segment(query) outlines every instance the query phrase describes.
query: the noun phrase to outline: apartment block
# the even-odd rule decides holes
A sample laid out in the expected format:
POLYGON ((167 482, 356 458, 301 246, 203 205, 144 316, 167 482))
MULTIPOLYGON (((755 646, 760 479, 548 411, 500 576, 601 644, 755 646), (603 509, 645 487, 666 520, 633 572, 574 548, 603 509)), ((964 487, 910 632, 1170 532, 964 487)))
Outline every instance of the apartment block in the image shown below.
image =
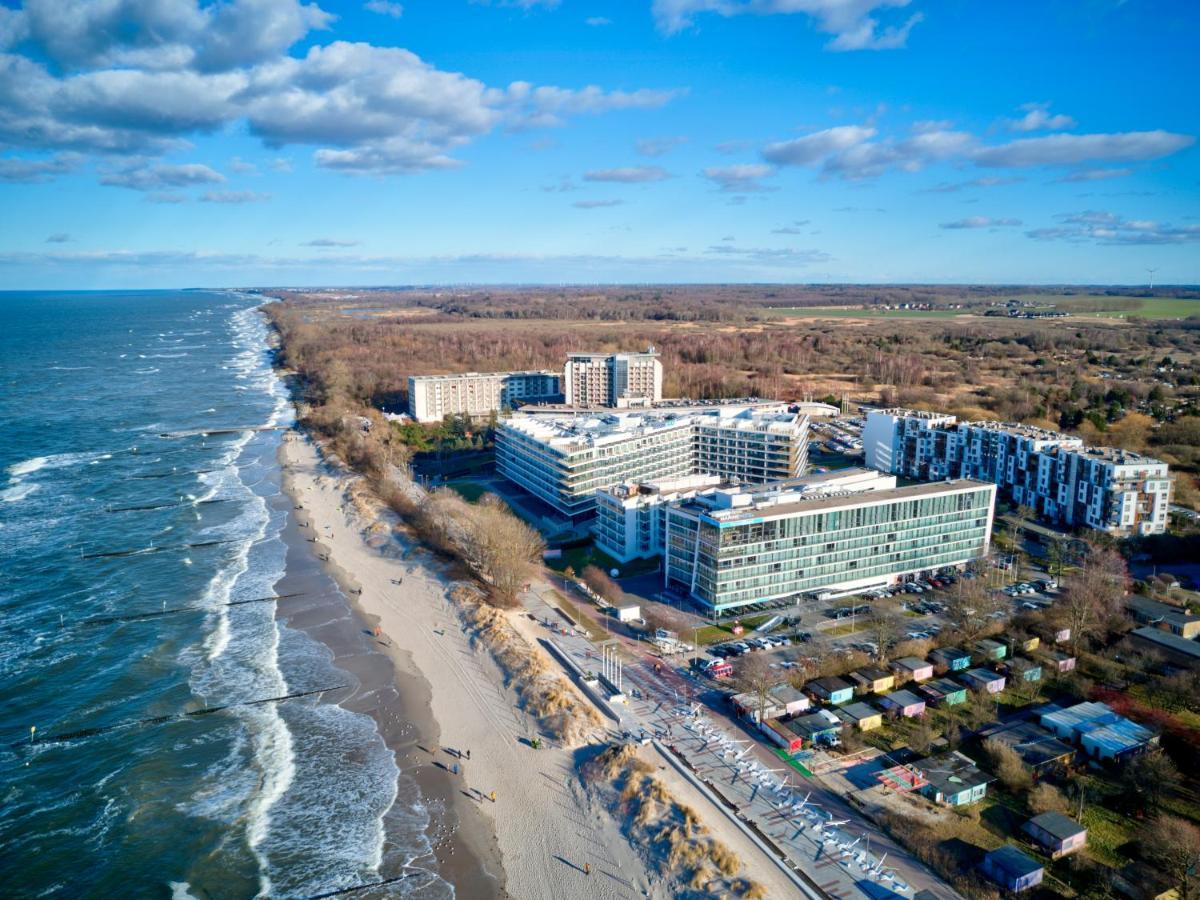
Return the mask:
POLYGON ((561 394, 560 377, 556 372, 543 370, 490 373, 467 373, 442 375, 412 376, 408 377, 408 413, 420 423, 439 422, 447 415, 466 415, 474 417, 484 417, 510 407, 517 401, 554 399, 561 394))
POLYGON ((1166 462, 1119 449, 1085 446, 1079 438, 1025 425, 995 422, 958 422, 954 416, 904 409, 870 411, 863 433, 865 463, 884 472, 920 479, 971 478, 996 483, 1006 500, 1032 508, 1047 521, 1063 526, 1092 528, 1116 536, 1165 532, 1171 493, 1171 480, 1166 462))
POLYGON ((563 392, 567 406, 591 408, 596 407, 622 408, 648 406, 662 399, 663 368, 656 351, 651 347, 641 353, 568 353, 562 377, 563 392))
POLYGON ((598 415, 573 413, 515 415, 500 422, 496 435, 497 472, 565 515, 575 519, 591 515, 596 507, 596 492, 625 483, 651 483, 704 474, 754 481, 801 475, 807 463, 808 420, 779 404, 714 406, 663 411, 615 411, 598 415))
POLYGON ((989 546, 996 489, 992 484, 968 480, 897 487, 892 479, 884 484, 867 480, 836 490, 816 490, 802 483, 708 491, 666 507, 665 583, 716 615, 725 615, 747 605, 792 599, 808 593, 846 593, 889 584, 945 567, 959 566, 986 555, 989 546))

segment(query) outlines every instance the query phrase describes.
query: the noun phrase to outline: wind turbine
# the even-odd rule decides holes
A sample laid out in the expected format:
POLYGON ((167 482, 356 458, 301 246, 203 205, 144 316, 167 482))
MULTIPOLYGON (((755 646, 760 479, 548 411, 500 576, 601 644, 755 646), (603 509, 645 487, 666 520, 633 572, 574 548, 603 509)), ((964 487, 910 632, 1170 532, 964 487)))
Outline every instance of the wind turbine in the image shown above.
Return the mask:
POLYGON ((1149 285, 1149 289, 1153 291, 1154 283, 1154 274, 1159 270, 1156 268, 1147 268, 1146 270, 1150 276, 1149 285))

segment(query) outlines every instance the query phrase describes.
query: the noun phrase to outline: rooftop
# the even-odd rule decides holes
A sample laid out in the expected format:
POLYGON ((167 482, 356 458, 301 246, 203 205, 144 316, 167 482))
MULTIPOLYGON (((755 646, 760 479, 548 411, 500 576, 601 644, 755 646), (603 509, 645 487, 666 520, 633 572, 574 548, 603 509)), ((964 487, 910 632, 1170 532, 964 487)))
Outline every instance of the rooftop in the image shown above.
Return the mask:
POLYGON ((1200 660, 1200 642, 1188 639, 1160 629, 1148 626, 1144 626, 1133 631, 1133 635, 1156 644, 1166 649, 1200 660))
MULTIPOLYGON (((960 479, 875 490, 858 490, 841 493, 817 493, 807 497, 801 492, 787 492, 773 496, 766 495, 757 503, 751 500, 750 504, 731 508, 717 509, 697 498, 684 504, 682 508, 705 515, 720 522, 736 522, 741 519, 754 519, 878 504, 896 500, 908 500, 981 490, 995 490, 995 485, 971 479, 960 479)), ((755 489, 749 488, 744 493, 753 497, 755 489)))
POLYGON ((856 723, 862 720, 882 716, 881 711, 867 703, 859 701, 842 707, 837 711, 838 717, 844 720, 850 720, 856 723))
POLYGON ((1200 622, 1200 616, 1192 614, 1185 608, 1164 603, 1138 595, 1133 595, 1127 599, 1126 605, 1140 615, 1147 618, 1183 625, 1200 622))
POLYGON ((1074 756, 1074 748, 1058 740, 1053 734, 1031 721, 1023 721, 1006 727, 1002 726, 993 731, 987 731, 982 735, 986 740, 994 739, 1012 748, 1027 766, 1035 769, 1052 762, 1074 756))
POLYGON ((928 782, 943 794, 957 794, 968 789, 988 784, 996 779, 980 770, 970 758, 957 751, 951 751, 918 762, 914 764, 928 782))
POLYGON ((1042 870, 1044 866, 1014 846, 1010 845, 1005 845, 988 853, 986 858, 990 864, 1014 878, 1020 878, 1042 870))
POLYGON ((888 703, 902 707, 906 707, 919 704, 924 705, 926 700, 911 691, 902 689, 897 691, 892 692, 881 698, 888 703))
POLYGON ((541 376, 559 377, 560 373, 550 370, 522 370, 520 371, 482 372, 472 372, 409 376, 409 380, 420 382, 428 382, 445 381, 475 377, 541 376))
POLYGON ((1059 840, 1066 840, 1079 834, 1086 832, 1086 828, 1061 813, 1051 811, 1036 816, 1030 819, 1027 824, 1034 826, 1048 833, 1059 840))

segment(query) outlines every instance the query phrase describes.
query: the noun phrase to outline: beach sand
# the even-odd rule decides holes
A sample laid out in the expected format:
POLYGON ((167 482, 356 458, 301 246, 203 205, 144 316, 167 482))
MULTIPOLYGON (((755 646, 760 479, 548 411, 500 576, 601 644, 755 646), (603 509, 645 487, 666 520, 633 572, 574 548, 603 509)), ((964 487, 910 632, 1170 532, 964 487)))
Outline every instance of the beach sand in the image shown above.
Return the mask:
POLYGON ((380 665, 350 654, 346 663, 362 681, 363 709, 372 705, 402 769, 418 778, 427 794, 444 802, 448 836, 438 846, 438 869, 462 897, 574 898, 669 897, 620 833, 617 821, 590 798, 578 778, 575 749, 551 747, 533 750, 526 741, 538 732, 485 649, 474 647, 446 597, 450 582, 442 564, 413 542, 386 527, 371 531, 346 496, 352 476, 327 466, 308 437, 291 432, 283 443, 287 489, 303 508, 299 514, 329 570, 371 631, 377 624, 382 634, 370 641, 390 659, 395 706, 389 706, 387 676, 380 665))

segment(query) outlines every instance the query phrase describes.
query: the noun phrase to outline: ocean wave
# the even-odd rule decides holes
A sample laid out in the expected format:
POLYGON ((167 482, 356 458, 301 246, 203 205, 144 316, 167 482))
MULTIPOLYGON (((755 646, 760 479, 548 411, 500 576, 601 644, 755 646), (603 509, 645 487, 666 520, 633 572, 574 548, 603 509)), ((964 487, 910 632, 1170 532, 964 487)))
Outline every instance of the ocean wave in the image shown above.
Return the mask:
POLYGON ((6 470, 14 481, 22 480, 26 476, 45 469, 58 469, 105 459, 111 459, 112 453, 96 452, 72 452, 46 456, 34 457, 12 465, 6 470))
POLYGON ((35 484, 18 484, 0 491, 0 502, 11 503, 18 502, 25 499, 38 490, 39 485, 35 484))

